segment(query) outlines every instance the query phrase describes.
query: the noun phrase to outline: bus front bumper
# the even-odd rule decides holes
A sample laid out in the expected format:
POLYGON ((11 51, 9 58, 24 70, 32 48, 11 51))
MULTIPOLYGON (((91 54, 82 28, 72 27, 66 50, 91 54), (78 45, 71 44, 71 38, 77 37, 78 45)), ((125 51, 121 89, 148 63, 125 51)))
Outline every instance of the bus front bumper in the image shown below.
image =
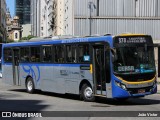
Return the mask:
POLYGON ((146 96, 144 95, 149 95, 157 93, 157 85, 153 85, 155 86, 151 86, 142 88, 128 88, 124 89, 118 86, 114 86, 112 93, 113 94, 113 98, 124 98, 137 97, 146 96))

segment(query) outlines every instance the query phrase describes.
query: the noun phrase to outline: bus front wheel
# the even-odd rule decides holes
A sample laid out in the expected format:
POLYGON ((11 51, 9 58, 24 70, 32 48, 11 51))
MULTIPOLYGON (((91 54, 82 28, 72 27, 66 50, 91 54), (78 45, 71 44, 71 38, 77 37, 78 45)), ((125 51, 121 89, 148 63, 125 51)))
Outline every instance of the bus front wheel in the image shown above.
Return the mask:
POLYGON ((29 77, 26 82, 26 89, 28 93, 33 93, 35 88, 34 86, 33 79, 30 77, 29 77))
POLYGON ((95 96, 93 95, 93 91, 91 87, 89 85, 85 84, 84 84, 81 89, 81 97, 82 97, 84 101, 91 102, 95 100, 95 96))

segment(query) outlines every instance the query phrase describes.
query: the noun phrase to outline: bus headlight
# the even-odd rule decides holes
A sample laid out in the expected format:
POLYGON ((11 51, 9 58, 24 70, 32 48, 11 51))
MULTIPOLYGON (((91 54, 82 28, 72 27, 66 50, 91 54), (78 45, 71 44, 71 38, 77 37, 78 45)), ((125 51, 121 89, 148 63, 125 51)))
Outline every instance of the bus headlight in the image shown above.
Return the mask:
POLYGON ((120 87, 125 90, 127 90, 126 85, 117 81, 115 81, 115 84, 119 87, 120 87))
POLYGON ((121 88, 125 90, 127 90, 126 87, 126 85, 122 84, 121 83, 121 88))
POLYGON ((121 86, 120 82, 116 81, 115 80, 115 84, 120 87, 121 87, 121 86))

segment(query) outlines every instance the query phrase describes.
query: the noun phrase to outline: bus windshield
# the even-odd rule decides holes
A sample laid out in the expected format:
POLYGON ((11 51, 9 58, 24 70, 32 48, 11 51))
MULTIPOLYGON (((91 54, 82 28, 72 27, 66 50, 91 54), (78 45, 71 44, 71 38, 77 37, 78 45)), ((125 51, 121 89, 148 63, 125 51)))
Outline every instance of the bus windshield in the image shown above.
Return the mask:
POLYGON ((114 72, 118 74, 129 74, 144 73, 148 73, 155 72, 155 68, 154 55, 154 47, 152 46, 142 45, 144 46, 132 46, 118 47, 116 48, 116 52, 117 58, 115 62, 113 63, 114 65, 114 72))

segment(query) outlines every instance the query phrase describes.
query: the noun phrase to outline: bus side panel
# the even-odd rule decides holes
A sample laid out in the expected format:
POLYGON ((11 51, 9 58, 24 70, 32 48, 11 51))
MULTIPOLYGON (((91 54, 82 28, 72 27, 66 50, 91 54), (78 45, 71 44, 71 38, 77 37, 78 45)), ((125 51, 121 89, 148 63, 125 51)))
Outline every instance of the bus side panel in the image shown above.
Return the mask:
POLYGON ((80 71, 79 67, 75 66, 70 66, 68 70, 68 79, 66 76, 65 83, 65 91, 66 93, 79 94, 79 88, 80 76, 79 72, 80 74, 80 71))
POLYGON ((53 66, 41 66, 41 69, 40 74, 41 72, 40 86, 42 91, 55 92, 56 90, 56 80, 54 78, 53 66))
POLYGON ((65 85, 66 89, 66 93, 68 93, 79 94, 80 90, 79 92, 79 87, 82 80, 87 80, 91 85, 92 86, 93 86, 93 82, 92 73, 91 74, 90 70, 81 70, 80 67, 70 67, 70 79, 66 79, 65 85))
POLYGON ((24 87, 25 87, 26 78, 29 76, 32 77, 35 87, 35 89, 40 89, 40 80, 41 78, 40 69, 39 65, 35 64, 21 64, 20 67, 20 71, 19 75, 21 75, 19 77, 21 82, 21 86, 24 87))
POLYGON ((28 74, 25 73, 23 67, 23 65, 20 65, 19 68, 19 76, 20 82, 22 87, 25 88, 25 81, 28 74))
POLYGON ((13 80, 13 70, 12 65, 2 65, 2 68, 3 72, 2 70, 3 77, 2 78, 3 82, 10 85, 14 85, 13 80))
POLYGON ((65 81, 66 79, 70 79, 70 67, 68 66, 64 66, 66 65, 59 64, 58 66, 54 66, 54 72, 53 70, 54 74, 54 78, 56 82, 56 91, 54 92, 59 93, 64 93, 62 94, 66 93, 65 90, 65 84, 66 86, 65 81))

